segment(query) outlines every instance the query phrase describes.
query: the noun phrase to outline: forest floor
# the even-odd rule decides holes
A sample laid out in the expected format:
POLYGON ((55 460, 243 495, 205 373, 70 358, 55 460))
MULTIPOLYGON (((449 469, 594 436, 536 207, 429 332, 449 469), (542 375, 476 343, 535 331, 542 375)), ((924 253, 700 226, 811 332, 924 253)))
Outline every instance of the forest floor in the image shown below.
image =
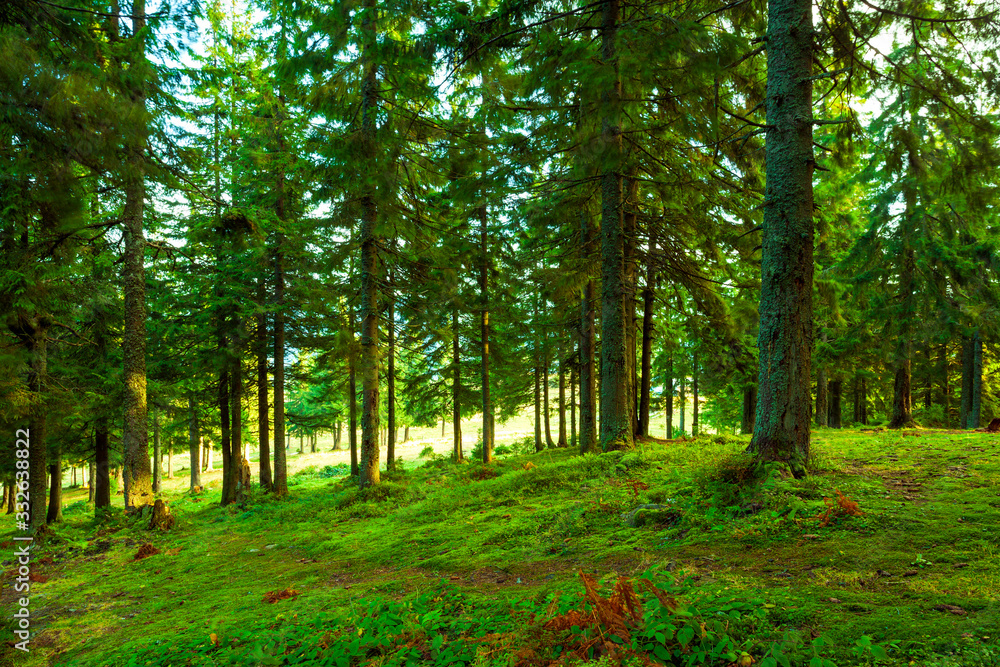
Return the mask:
MULTIPOLYGON (((206 475, 204 492, 190 496, 184 476, 167 481, 163 494, 178 522, 169 532, 149 531, 116 509, 98 522, 82 488, 67 491, 65 517, 31 559, 31 653, 15 652, 11 616, 5 613, 0 665, 438 665, 659 664, 762 665, 1000 665, 1000 437, 994 434, 928 430, 868 431, 821 429, 814 433, 812 474, 799 481, 773 470, 755 480, 746 478, 745 439, 722 436, 642 443, 636 451, 580 457, 568 449, 508 455, 489 467, 434 458, 421 466, 385 476, 383 485, 361 493, 344 477, 341 453, 291 454, 290 498, 278 500, 255 493, 242 506, 219 507, 219 472, 206 475)), ((14 609, 14 544, 11 516, 0 517, 3 609, 14 609)))

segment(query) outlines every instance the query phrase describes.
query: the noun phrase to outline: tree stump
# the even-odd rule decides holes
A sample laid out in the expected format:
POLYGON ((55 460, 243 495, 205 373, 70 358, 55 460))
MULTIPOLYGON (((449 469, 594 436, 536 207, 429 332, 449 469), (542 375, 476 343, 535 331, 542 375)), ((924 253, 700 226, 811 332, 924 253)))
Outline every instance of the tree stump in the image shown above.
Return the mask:
POLYGON ((1000 432, 1000 417, 993 419, 989 424, 986 429, 987 432, 993 433, 1000 432))
POLYGON ((150 516, 148 528, 151 530, 155 528, 162 531, 166 531, 173 527, 175 523, 175 517, 171 515, 167 505, 162 499, 157 499, 154 504, 150 516))

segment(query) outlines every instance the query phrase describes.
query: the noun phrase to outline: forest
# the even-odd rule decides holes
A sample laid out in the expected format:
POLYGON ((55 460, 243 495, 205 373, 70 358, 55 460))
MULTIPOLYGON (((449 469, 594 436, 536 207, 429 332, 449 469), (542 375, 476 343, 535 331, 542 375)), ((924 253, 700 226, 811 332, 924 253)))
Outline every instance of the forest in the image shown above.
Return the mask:
POLYGON ((6 0, 0 8, 0 505, 1 665, 375 665, 576 666, 1000 665, 1000 2, 996 0, 594 0, 349 0, 334 2, 287 0, 6 0))

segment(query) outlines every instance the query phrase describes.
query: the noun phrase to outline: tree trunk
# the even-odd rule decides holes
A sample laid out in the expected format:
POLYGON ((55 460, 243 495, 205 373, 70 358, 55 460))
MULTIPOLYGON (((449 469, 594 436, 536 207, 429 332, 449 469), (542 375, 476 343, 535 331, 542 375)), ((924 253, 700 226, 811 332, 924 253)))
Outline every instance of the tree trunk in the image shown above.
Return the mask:
MULTIPOLYGON (((95 488, 96 466, 95 459, 93 458, 88 461, 88 502, 95 502, 95 488)), ((96 449, 96 437, 95 439, 95 451, 96 449)), ((96 459, 96 452, 95 457, 96 459)))
POLYGON ((686 397, 685 391, 686 387, 685 378, 681 377, 679 385, 679 429, 682 437, 686 434, 685 427, 686 397))
POLYGON ((49 485, 49 496, 46 519, 47 524, 59 523, 63 521, 62 508, 62 471, 61 448, 56 440, 50 448, 49 455, 51 462, 48 467, 49 485))
POLYGON ((158 409, 154 406, 152 410, 153 424, 153 460, 155 463, 152 467, 152 491, 155 495, 161 492, 161 474, 162 470, 161 461, 161 447, 159 415, 158 409))
POLYGON ((816 393, 815 420, 816 426, 827 426, 827 420, 829 411, 828 402, 828 382, 825 368, 817 368, 816 393))
MULTIPOLYGON (((893 411, 888 427, 894 429, 909 425, 913 422, 912 411, 912 385, 911 362, 913 345, 910 339, 909 322, 913 314, 915 262, 915 250, 907 246, 904 239, 903 264, 900 277, 900 294, 905 310, 898 322, 900 329, 898 346, 896 354, 893 411)), ((907 217, 914 209, 913 196, 907 188, 907 217)))
POLYGON ((623 178, 622 227, 623 233, 625 272, 625 286, 624 291, 626 322, 626 356, 627 376, 629 381, 628 392, 629 419, 633 438, 639 429, 639 376, 637 360, 639 324, 636 314, 636 298, 638 278, 638 269, 635 249, 637 241, 637 204, 638 182, 632 175, 623 178))
MULTIPOLYGON (((594 280, 588 276, 583 287, 580 307, 581 313, 581 323, 579 348, 580 378, 580 451, 584 454, 597 451, 596 409, 597 411, 595 360, 596 333, 594 303, 594 280)), ((583 231, 583 251, 586 258, 594 254, 595 236, 593 226, 589 223, 589 218, 585 213, 581 215, 583 231)))
MULTIPOLYGON (((379 460, 379 375, 378 326, 379 310, 378 285, 380 278, 377 255, 379 240, 376 236, 377 208, 373 190, 367 190, 361 197, 360 241, 361 245, 361 295, 362 329, 361 333, 362 373, 362 435, 360 453, 359 485, 362 489, 380 482, 379 460)), ((362 35, 363 43, 361 53, 363 71, 361 113, 361 150, 368 162, 370 179, 374 179, 376 118, 378 113, 378 71, 373 52, 376 42, 376 0, 365 0, 362 12, 362 35)), ((374 182, 365 187, 375 188, 374 182)))
POLYGON ((192 489, 201 485, 200 475, 201 471, 200 452, 201 448, 198 422, 196 404, 193 396, 189 396, 188 403, 189 416, 188 421, 188 427, 190 466, 190 488, 192 489))
POLYGON ((697 437, 699 434, 699 410, 700 406, 699 395, 699 378, 698 357, 697 352, 694 352, 692 358, 692 406, 693 410, 692 419, 692 437, 697 437))
POLYGON ((396 419, 395 368, 395 296, 394 292, 395 272, 389 272, 389 288, 386 326, 388 347, 387 352, 387 396, 386 467, 387 471, 394 471, 396 467, 396 459, 395 448, 397 433, 396 419))
POLYGON ((37 398, 31 409, 27 434, 29 458, 28 480, 29 484, 27 501, 30 526, 33 530, 47 521, 46 502, 47 463, 48 457, 46 442, 46 425, 47 410, 44 403, 44 388, 46 383, 47 363, 47 321, 41 317, 35 317, 29 322, 30 336, 28 344, 29 360, 29 391, 37 398))
POLYGON ((970 409, 968 424, 968 429, 976 429, 980 427, 981 419, 983 362, 982 356, 983 348, 981 334, 981 330, 977 329, 973 334, 971 343, 972 345, 972 373, 970 409))
POLYGON ((492 435, 492 424, 493 409, 490 386, 490 328, 489 324, 490 304, 488 284, 489 272, 488 241, 488 224, 487 209, 484 204, 477 211, 480 223, 480 256, 479 275, 480 307, 481 360, 482 424, 483 440, 482 459, 484 464, 488 464, 493 461, 494 441, 492 435))
MULTIPOLYGON (((282 246, 282 236, 277 237, 274 255, 275 277, 275 291, 274 298, 276 309, 274 315, 273 332, 274 353, 273 390, 274 454, 274 467, 273 492, 280 497, 288 495, 286 455, 285 410, 284 400, 285 390, 285 376, 284 367, 285 345, 284 317, 285 299, 284 258, 282 246)), ((279 197, 279 219, 284 219, 283 197, 279 197)))
POLYGON ((217 405, 220 421, 220 434, 223 471, 221 498, 220 503, 224 506, 232 503, 235 499, 233 492, 234 485, 231 480, 234 470, 232 463, 232 456, 231 408, 230 401, 231 381, 229 372, 230 364, 224 346, 220 344, 221 353, 224 358, 222 370, 220 371, 217 390, 217 405))
POLYGON ((404 426, 404 436, 403 441, 404 443, 409 441, 409 425, 404 426))
POLYGON ((855 375, 852 385, 852 423, 860 423, 860 376, 855 375))
POLYGON ((461 363, 459 337, 459 319, 457 307, 452 312, 452 368, 453 372, 452 393, 453 448, 453 458, 456 463, 463 461, 461 421, 461 363))
POLYGON ((542 352, 543 357, 541 371, 541 378, 543 405, 543 419, 545 435, 545 446, 550 449, 556 447, 551 436, 551 414, 549 398, 549 382, 550 360, 548 354, 548 332, 546 331, 544 337, 542 352))
POLYGON ((673 354, 668 356, 667 376, 665 382, 665 436, 668 440, 673 438, 673 424, 674 392, 673 361, 673 354))
POLYGON ((257 394, 259 469, 260 484, 261 488, 270 491, 273 486, 270 456, 269 431, 268 359, 267 332, 267 321, 265 309, 266 303, 266 285, 265 280, 262 276, 258 281, 257 290, 257 298, 259 311, 256 316, 257 354, 257 394))
POLYGON ((349 379, 348 383, 349 395, 349 416, 348 431, 351 461, 351 476, 359 476, 357 432, 357 394, 356 371, 356 360, 354 348, 355 316, 353 307, 348 305, 349 335, 351 346, 349 354, 349 379))
POLYGON ((173 479, 172 458, 172 446, 168 446, 167 451, 167 479, 173 479))
POLYGON ((649 244, 643 301, 642 341, 641 364, 641 374, 639 420, 637 435, 645 436, 650 434, 650 409, 651 375, 653 330, 653 310, 655 294, 654 289, 655 283, 654 256, 656 249, 655 227, 650 222, 649 229, 649 244))
POLYGON ((755 385, 751 384, 744 385, 742 407, 741 434, 752 434, 754 429, 754 425, 756 413, 757 389, 755 385))
POLYGON ((576 400, 576 372, 575 367, 571 367, 569 384, 570 386, 570 442, 568 443, 570 447, 576 448, 577 444, 576 400))
POLYGON ((537 453, 544 449, 544 444, 542 438, 541 407, 540 367, 537 361, 534 370, 534 419, 535 449, 537 453))
POLYGON ((941 384, 940 391, 940 400, 943 410, 943 421, 942 426, 947 427, 951 426, 951 391, 949 377, 949 364, 947 352, 947 343, 941 345, 939 352, 938 370, 941 384))
POLYGON ((601 197, 602 273, 601 410, 600 418, 601 447, 604 451, 634 448, 632 418, 633 408, 629 405, 631 379, 628 352, 627 282, 625 252, 626 239, 623 220, 621 113, 620 107, 621 87, 616 46, 620 7, 620 0, 604 0, 602 7, 601 42, 606 87, 601 94, 605 114, 602 120, 602 141, 606 151, 602 158, 601 197))
POLYGON ((300 455, 304 453, 304 431, 299 430, 299 453, 300 455))
POLYGON ((213 456, 214 448, 210 441, 204 442, 205 452, 205 472, 210 472, 214 471, 213 462, 213 456))
POLYGON ((834 379, 829 382, 829 400, 827 425, 831 428, 841 429, 841 418, 842 410, 841 406, 842 390, 842 380, 838 379, 834 379))
POLYGON ((768 0, 766 111, 767 132, 765 145, 766 185, 763 225, 760 318, 758 342, 759 357, 758 402, 754 433, 750 448, 757 461, 779 461, 787 463, 796 477, 804 477, 810 442, 810 396, 812 337, 813 241, 814 237, 812 175, 815 162, 813 153, 811 68, 814 50, 814 37, 811 0, 768 0))
POLYGON ((563 448, 568 447, 566 423, 565 394, 565 371, 562 354, 558 360, 558 420, 559 432, 557 446, 563 448))
POLYGON ((865 378, 861 378, 860 406, 861 422, 863 425, 867 425, 868 421, 867 402, 867 383, 865 378))

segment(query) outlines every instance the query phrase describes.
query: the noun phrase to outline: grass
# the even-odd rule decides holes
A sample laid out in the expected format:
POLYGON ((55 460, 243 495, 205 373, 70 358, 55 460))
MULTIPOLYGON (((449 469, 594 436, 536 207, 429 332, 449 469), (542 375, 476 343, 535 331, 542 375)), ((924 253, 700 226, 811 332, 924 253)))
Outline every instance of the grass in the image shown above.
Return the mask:
MULTIPOLYGON (((606 597, 620 575, 635 583, 646 576, 694 612, 677 615, 649 596, 632 638, 639 653, 682 664, 695 660, 710 634, 721 649, 703 648, 705 664, 731 664, 744 652, 757 664, 1000 665, 1000 442, 991 434, 921 430, 865 432, 821 429, 814 434, 812 475, 799 481, 772 469, 753 481, 746 472, 745 439, 709 435, 693 441, 645 441, 638 450, 582 457, 564 449, 504 458, 487 470, 477 463, 455 465, 440 457, 385 477, 383 486, 360 493, 349 479, 324 476, 324 466, 339 463, 338 454, 292 455, 291 498, 279 501, 257 493, 242 507, 219 508, 218 472, 207 476, 207 491, 192 498, 183 478, 168 480, 163 494, 178 521, 169 533, 151 533, 116 511, 96 522, 83 489, 66 491, 65 521, 33 559, 32 572, 47 580, 32 584, 32 653, 15 655, 17 665, 432 664, 548 664, 557 644, 569 663, 587 661, 569 650, 597 640, 545 626, 556 614, 584 606, 580 570, 602 577, 606 597), (643 638, 648 628, 666 626, 678 640, 643 638), (161 550, 157 556, 132 560, 146 541, 161 550), (622 518, 641 505, 660 505, 639 511, 631 528, 622 518), (289 597, 270 604, 264 596, 284 591, 289 597), (653 651, 657 642, 671 651, 669 659, 653 651)), ((2 604, 14 608, 9 561, 2 604)), ((643 664, 622 645, 623 664, 643 664)), ((4 532, 13 535, 10 517, 2 517, 4 532)), ((606 652, 595 664, 616 664, 606 652)))

